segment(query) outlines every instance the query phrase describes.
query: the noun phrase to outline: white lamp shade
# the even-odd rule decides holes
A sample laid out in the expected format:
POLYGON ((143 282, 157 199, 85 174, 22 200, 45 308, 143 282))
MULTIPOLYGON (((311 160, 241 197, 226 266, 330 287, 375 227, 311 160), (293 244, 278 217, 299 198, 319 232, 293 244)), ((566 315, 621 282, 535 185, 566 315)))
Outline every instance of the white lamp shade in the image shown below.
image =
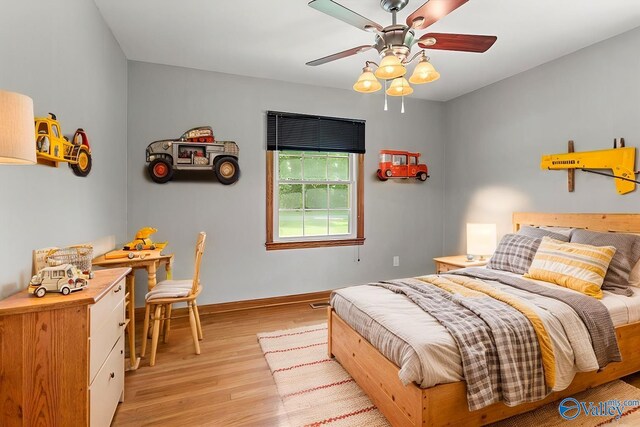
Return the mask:
POLYGON ((491 255, 495 251, 497 244, 497 229, 496 224, 489 224, 467 223, 467 254, 472 255, 480 255, 478 256, 491 255))
POLYGON ((24 95, 0 90, 0 163, 5 164, 34 164, 36 161, 36 150, 34 120, 33 103, 32 99, 24 95))

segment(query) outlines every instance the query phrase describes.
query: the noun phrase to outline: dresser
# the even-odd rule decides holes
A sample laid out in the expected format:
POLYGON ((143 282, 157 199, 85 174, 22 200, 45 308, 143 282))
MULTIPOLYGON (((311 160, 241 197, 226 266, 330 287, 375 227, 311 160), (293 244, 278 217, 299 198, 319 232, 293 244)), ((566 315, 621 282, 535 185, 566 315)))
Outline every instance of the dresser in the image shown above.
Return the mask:
POLYGON ((118 404, 124 397, 124 333, 127 322, 125 318, 125 276, 130 272, 129 267, 97 271, 87 288, 66 296, 59 294, 47 294, 41 299, 22 291, 0 302, 0 426, 109 426, 118 404))

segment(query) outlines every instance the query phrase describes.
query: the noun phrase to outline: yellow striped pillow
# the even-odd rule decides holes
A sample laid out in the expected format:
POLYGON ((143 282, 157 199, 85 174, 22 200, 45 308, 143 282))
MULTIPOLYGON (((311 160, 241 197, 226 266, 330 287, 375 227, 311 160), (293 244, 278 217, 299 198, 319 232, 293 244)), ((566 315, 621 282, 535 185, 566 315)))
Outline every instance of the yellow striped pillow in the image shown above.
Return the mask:
POLYGON ((528 272, 524 277, 549 282, 574 290, 599 299, 603 296, 601 289, 607 270, 616 250, 614 246, 595 246, 584 244, 562 242, 548 237, 543 237, 542 241, 534 258, 528 272))

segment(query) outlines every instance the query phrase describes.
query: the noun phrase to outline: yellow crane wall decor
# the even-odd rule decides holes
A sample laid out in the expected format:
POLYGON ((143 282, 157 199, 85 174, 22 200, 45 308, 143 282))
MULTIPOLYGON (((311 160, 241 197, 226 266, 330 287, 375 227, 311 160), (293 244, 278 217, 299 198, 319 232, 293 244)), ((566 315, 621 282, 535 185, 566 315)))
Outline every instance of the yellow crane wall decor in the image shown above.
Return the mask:
POLYGON ((540 167, 546 170, 567 170, 569 174, 569 192, 574 191, 574 174, 576 169, 587 172, 614 178, 617 191, 621 195, 626 194, 635 190, 636 184, 640 182, 636 180, 635 161, 636 147, 625 147, 624 137, 620 140, 620 148, 614 139, 614 149, 580 152, 573 152, 573 141, 569 141, 568 148, 569 153, 551 154, 542 156, 540 167), (596 169, 609 169, 612 173, 601 172, 596 169))

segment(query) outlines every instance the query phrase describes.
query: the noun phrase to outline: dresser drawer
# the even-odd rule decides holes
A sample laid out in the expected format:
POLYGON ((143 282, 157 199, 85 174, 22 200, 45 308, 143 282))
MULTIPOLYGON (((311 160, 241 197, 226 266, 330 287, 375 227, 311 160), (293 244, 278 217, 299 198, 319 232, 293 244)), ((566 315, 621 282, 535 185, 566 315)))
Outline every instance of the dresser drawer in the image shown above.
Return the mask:
POLYGON ((123 280, 111 287, 110 291, 94 304, 90 306, 90 313, 91 325, 90 336, 95 336, 95 332, 100 329, 105 322, 109 317, 114 309, 123 301, 126 291, 124 280, 123 280))
POLYGON ((90 407, 90 426, 94 427, 109 426, 110 425, 118 403, 121 399, 124 388, 124 338, 121 337, 111 351, 108 356, 104 364, 98 372, 94 380, 89 389, 90 407))
POLYGON ((105 315, 104 321, 101 326, 95 327, 92 321, 91 330, 91 334, 89 338, 90 348, 89 358, 90 360, 90 370, 89 383, 93 382, 94 378, 112 349, 118 340, 123 334, 125 322, 125 312, 124 308, 125 304, 124 300, 120 300, 119 304, 109 313, 105 315))

